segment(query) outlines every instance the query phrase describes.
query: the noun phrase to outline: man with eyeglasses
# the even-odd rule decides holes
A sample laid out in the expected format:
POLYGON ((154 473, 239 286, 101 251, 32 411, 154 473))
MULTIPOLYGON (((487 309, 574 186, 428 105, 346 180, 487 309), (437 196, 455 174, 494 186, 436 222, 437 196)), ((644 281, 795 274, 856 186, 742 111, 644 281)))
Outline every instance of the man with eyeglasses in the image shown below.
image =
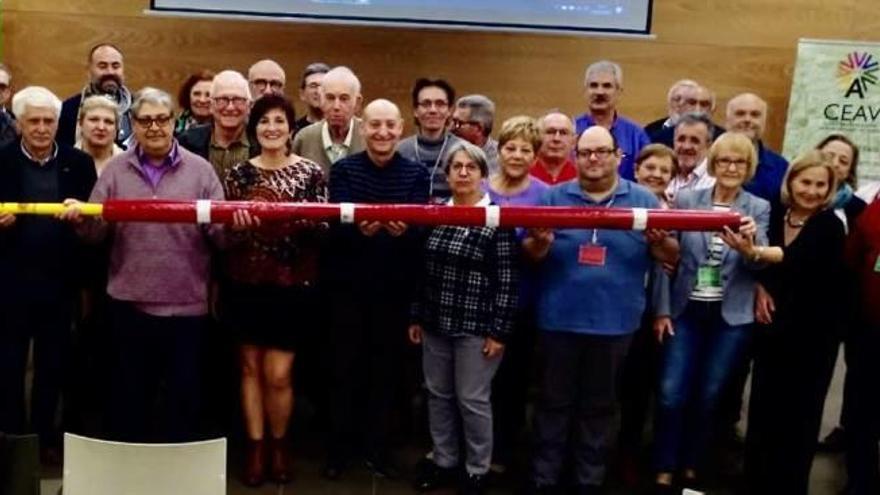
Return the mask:
POLYGON ((357 77, 348 67, 338 66, 324 74, 321 84, 321 102, 323 119, 304 128, 295 135, 292 147, 292 152, 318 163, 322 168, 326 177, 330 176, 331 165, 341 159, 364 150, 364 140, 358 131, 362 120, 355 116, 362 102, 361 83, 357 77))
POLYGON ((495 114, 495 105, 492 100, 482 94, 474 94, 461 97, 456 103, 451 122, 451 132, 458 137, 481 148, 485 153, 489 170, 489 175, 493 175, 499 170, 498 155, 498 142, 491 137, 495 114))
POLYGON ((248 81, 250 85, 250 92, 256 100, 264 95, 274 93, 283 95, 286 81, 286 76, 282 67, 276 62, 270 59, 264 59, 253 64, 248 71, 248 81))
MULTIPOLYGON (((628 231, 593 229, 531 229, 523 242, 524 254, 537 263, 539 291, 537 317, 542 378, 534 425, 535 448, 530 479, 534 493, 556 493, 568 453, 573 446, 573 479, 577 493, 599 493, 605 477, 606 456, 613 440, 620 372, 634 332, 639 326, 646 302, 645 279, 655 260, 672 261, 678 254, 678 243, 664 232, 650 231, 644 235, 628 231)), ((648 189, 618 177, 621 152, 612 134, 605 127, 593 126, 581 134, 576 150, 578 178, 549 189, 542 200, 542 206, 659 208, 659 199, 648 189)))
POLYGON ((306 105, 306 112, 301 118, 296 121, 295 126, 296 132, 313 123, 320 121, 323 117, 323 112, 321 106, 321 84, 326 73, 330 71, 330 67, 326 63, 317 62, 308 65, 304 70, 302 75, 299 96, 300 100, 306 105))
POLYGON ((620 115, 617 110, 618 101, 623 91, 623 69, 615 62, 604 60, 592 64, 586 69, 584 83, 589 111, 576 118, 576 133, 580 134, 587 128, 598 125, 607 129, 613 134, 622 154, 620 168, 620 176, 628 180, 634 180, 634 160, 643 147, 651 142, 640 125, 620 115))
POLYGON ((683 80, 678 82, 670 89, 669 98, 669 117, 648 124, 644 129, 653 143, 659 143, 674 148, 675 126, 677 122, 683 115, 690 114, 704 115, 709 120, 711 133, 711 143, 725 132, 725 128, 711 120, 716 104, 715 94, 708 88, 690 80, 683 80))
POLYGON ((124 65, 123 56, 119 48, 109 43, 101 43, 91 48, 87 62, 87 70, 89 77, 89 83, 77 94, 64 101, 59 121, 58 136, 58 142, 73 146, 79 135, 79 116, 81 104, 87 97, 95 95, 104 95, 116 102, 119 108, 118 131, 116 138, 116 144, 125 149, 131 146, 133 142, 130 108, 132 101, 131 91, 125 86, 124 65))
POLYGON ((455 90, 446 80, 421 78, 415 82, 411 95, 417 133, 402 140, 398 148, 401 155, 408 159, 424 165, 431 176, 430 198, 433 203, 444 203, 452 196, 442 164, 449 149, 461 139, 447 131, 452 111, 451 106, 455 99, 455 90))
POLYGON ((245 131, 251 104, 251 95, 248 82, 241 74, 235 71, 227 70, 217 74, 212 83, 211 93, 212 105, 212 118, 211 123, 191 128, 179 136, 180 145, 207 160, 212 164, 219 178, 224 179, 227 173, 235 164, 245 161, 259 153, 257 143, 251 143, 245 131))
POLYGON ((0 148, 9 143, 16 140, 18 136, 15 124, 15 120, 14 116, 6 107, 11 94, 11 73, 8 67, 0 62, 0 148))
POLYGON ((542 142, 537 151, 535 162, 530 169, 531 175, 548 184, 553 185, 574 179, 577 175, 577 170, 571 157, 575 142, 574 125, 570 117, 558 111, 554 111, 547 114, 537 121, 542 142))

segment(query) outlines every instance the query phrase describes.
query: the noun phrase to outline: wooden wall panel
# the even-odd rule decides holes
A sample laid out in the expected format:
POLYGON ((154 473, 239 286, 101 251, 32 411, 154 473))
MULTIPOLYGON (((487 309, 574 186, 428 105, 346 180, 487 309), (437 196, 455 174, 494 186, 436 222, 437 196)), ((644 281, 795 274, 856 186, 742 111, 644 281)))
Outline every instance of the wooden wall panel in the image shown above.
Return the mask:
POLYGON ((538 114, 555 107, 574 114, 583 111, 582 82, 584 65, 601 57, 618 61, 625 69, 625 90, 621 112, 644 123, 663 114, 666 89, 675 80, 686 76, 702 82, 718 92, 719 102, 716 118, 723 121, 723 104, 734 94, 750 89, 766 98, 771 108, 767 141, 777 148, 781 140, 798 37, 868 39, 880 28, 880 21, 866 4, 857 0, 654 0, 653 39, 636 39, 346 26, 188 18, 144 15, 148 0, 4 0, 2 20, 5 62, 13 68, 16 86, 42 84, 65 96, 79 90, 85 79, 85 51, 98 41, 112 41, 125 49, 128 85, 135 88, 150 84, 174 91, 187 74, 200 68, 245 70, 255 59, 271 57, 285 65, 291 85, 295 87, 298 72, 306 63, 316 60, 348 65, 362 77, 365 98, 389 97, 409 113, 409 88, 416 76, 429 75, 448 77, 460 93, 483 92, 497 101, 499 120, 519 113, 538 114))

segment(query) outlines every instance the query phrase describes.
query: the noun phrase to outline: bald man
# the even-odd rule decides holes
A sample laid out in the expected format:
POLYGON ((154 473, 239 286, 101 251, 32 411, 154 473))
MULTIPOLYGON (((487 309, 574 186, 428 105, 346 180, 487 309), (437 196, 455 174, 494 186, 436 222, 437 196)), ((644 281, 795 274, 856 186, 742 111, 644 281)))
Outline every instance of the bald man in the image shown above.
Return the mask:
MULTIPOLYGON (((408 325, 408 302, 412 293, 420 245, 418 235, 401 222, 362 222, 357 225, 340 225, 332 229, 326 252, 325 286, 329 292, 332 379, 331 400, 331 434, 328 459, 323 473, 327 479, 338 479, 357 447, 362 447, 368 467, 378 476, 393 478, 399 474, 389 456, 388 435, 392 401, 403 370, 403 338, 408 325)), ((359 130, 367 149, 337 161, 330 170, 329 201, 342 203, 423 204, 428 202, 430 176, 423 165, 402 157, 396 150, 404 128, 399 108, 387 100, 375 100, 366 106, 359 130)))
POLYGON ((286 79, 286 74, 280 64, 270 59, 264 59, 253 64, 248 71, 248 81, 250 85, 250 91, 255 99, 270 93, 284 94, 286 79))
POLYGON ((212 116, 211 123, 192 127, 178 137, 180 145, 192 152, 203 157, 211 163, 221 181, 225 178, 227 173, 234 165, 259 154, 258 142, 251 143, 246 131, 252 99, 248 81, 238 71, 224 70, 217 74, 212 81, 211 94, 212 104, 211 108, 212 116))
MULTIPOLYGON (((536 314, 539 333, 542 370, 541 390, 536 408, 531 482, 535 493, 551 492, 560 488, 563 465, 573 466, 574 493, 599 493, 605 477, 606 455, 613 440, 620 372, 634 332, 639 326, 646 302, 645 279, 655 260, 667 260, 677 255, 677 241, 660 235, 650 238, 627 231, 583 229, 538 229, 530 232, 523 243, 524 253, 536 263, 542 289, 538 298, 536 314), (573 459, 567 459, 573 449, 573 459)), ((542 206, 649 208, 660 207, 657 198, 648 189, 620 177, 618 172, 622 153, 610 131, 602 126, 592 126, 584 131, 576 145, 577 179, 550 188, 542 201, 542 206)))
POLYGON ((326 176, 329 176, 331 165, 342 158, 364 150, 364 138, 358 130, 362 122, 355 115, 362 102, 361 83, 355 74, 348 67, 340 66, 332 69, 325 74, 321 82, 321 102, 323 119, 300 130, 294 137, 292 152, 320 164, 326 176))

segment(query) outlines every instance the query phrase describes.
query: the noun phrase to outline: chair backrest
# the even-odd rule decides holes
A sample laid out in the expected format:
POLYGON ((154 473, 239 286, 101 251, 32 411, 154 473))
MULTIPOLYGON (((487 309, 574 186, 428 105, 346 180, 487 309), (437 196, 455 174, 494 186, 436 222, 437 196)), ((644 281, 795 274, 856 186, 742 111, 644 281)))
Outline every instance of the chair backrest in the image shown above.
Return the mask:
POLYGON ((135 444, 100 440, 65 433, 64 444, 63 495, 224 495, 226 491, 226 438, 198 442, 174 444, 135 444))
POLYGON ((40 484, 39 441, 37 435, 7 435, 0 433, 0 494, 7 495, 39 495, 40 484))

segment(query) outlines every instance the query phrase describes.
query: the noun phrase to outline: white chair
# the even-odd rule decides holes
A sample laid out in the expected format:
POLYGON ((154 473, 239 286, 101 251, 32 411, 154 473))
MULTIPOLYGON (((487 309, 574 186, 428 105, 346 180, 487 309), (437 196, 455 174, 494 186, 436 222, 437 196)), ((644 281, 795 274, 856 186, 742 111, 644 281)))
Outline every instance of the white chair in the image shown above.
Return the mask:
POLYGON ((66 433, 64 439, 63 494, 71 495, 226 495, 226 438, 197 442, 173 444, 139 444, 105 441, 66 433))

